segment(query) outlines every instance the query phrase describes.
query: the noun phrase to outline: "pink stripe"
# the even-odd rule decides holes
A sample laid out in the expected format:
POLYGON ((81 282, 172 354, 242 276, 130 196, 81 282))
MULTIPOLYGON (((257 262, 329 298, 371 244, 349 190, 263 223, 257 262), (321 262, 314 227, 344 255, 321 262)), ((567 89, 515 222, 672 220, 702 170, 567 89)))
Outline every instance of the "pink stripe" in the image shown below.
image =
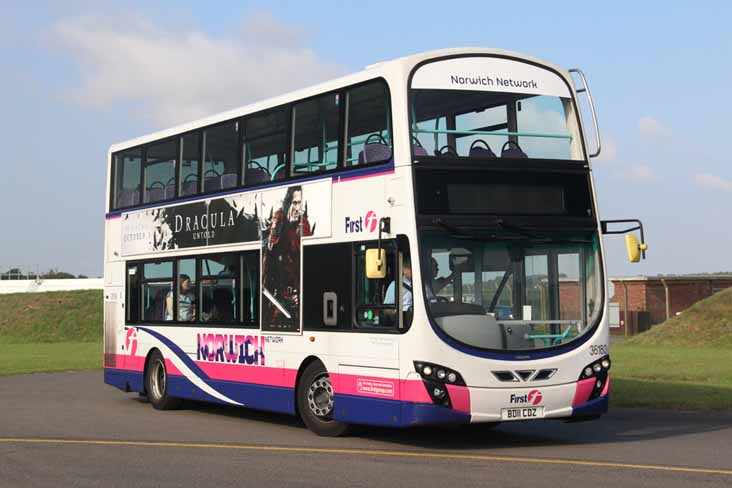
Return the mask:
POLYGON ((297 370, 282 368, 277 368, 260 366, 240 365, 235 365, 197 361, 196 363, 208 377, 212 379, 275 386, 294 388, 297 375, 297 370))
POLYGON ((173 364, 171 360, 166 358, 165 361, 166 370, 168 375, 171 375, 184 376, 182 372, 173 364))
POLYGON ((145 357, 141 356, 135 356, 116 354, 104 354, 104 363, 106 368, 140 372, 144 371, 145 357))
POLYGON ((401 382, 402 400, 405 401, 419 403, 432 403, 432 400, 422 380, 402 380, 401 382))
POLYGON ((606 383, 601 394, 602 396, 606 396, 609 394, 610 386, 610 378, 609 373, 607 377, 606 383))
POLYGON ((576 392, 573 401, 572 406, 579 405, 588 401, 594 387, 595 378, 591 378, 579 381, 578 381, 576 385, 576 392))
POLYGON ((394 170, 377 173, 346 178, 339 178, 333 181, 334 185, 336 183, 353 181, 363 179, 374 177, 387 175, 394 174, 394 170))
POLYGON ((471 413, 470 404, 470 393, 468 387, 447 384, 446 386, 452 405, 453 409, 459 411, 467 413, 471 413))

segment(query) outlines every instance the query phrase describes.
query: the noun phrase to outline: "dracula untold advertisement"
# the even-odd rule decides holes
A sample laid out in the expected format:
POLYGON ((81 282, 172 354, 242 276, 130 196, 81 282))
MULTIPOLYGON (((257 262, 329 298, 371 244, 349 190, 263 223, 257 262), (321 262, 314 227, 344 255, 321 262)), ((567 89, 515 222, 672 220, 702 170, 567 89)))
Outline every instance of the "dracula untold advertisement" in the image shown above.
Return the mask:
POLYGON ((122 255, 130 255, 177 249, 252 241, 257 241, 259 237, 259 226, 257 213, 256 194, 243 194, 168 207, 145 210, 124 214, 122 218, 122 255))

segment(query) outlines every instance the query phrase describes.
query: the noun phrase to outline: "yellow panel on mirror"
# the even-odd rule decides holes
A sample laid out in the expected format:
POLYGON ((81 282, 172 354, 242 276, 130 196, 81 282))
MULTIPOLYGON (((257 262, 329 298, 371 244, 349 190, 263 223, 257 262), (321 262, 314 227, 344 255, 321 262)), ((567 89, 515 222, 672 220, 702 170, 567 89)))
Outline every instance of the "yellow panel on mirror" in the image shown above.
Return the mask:
POLYGON ((367 249, 365 257, 366 259, 366 275, 368 279, 382 279, 386 277, 386 251, 383 249, 375 249, 367 249))

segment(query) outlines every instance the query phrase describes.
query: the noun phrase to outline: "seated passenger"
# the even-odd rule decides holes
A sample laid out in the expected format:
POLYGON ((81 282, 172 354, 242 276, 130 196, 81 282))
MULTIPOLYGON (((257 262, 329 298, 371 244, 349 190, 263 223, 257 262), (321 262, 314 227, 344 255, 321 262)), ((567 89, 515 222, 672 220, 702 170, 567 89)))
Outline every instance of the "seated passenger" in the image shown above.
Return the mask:
MULTIPOLYGON (((178 321, 187 322, 193 321, 195 317, 195 295, 192 290, 192 284, 189 276, 185 274, 180 274, 179 279, 178 304, 178 321)), ((166 302, 166 320, 172 320, 173 314, 173 291, 167 293, 166 302)))
MULTIPOLYGON (((412 271, 410 262, 405 260, 402 267, 403 272, 402 279, 403 292, 402 297, 402 307, 405 312, 411 310, 413 302, 412 287, 412 271)), ((395 303, 395 281, 392 281, 387 288, 384 297, 383 303, 387 305, 395 303)))

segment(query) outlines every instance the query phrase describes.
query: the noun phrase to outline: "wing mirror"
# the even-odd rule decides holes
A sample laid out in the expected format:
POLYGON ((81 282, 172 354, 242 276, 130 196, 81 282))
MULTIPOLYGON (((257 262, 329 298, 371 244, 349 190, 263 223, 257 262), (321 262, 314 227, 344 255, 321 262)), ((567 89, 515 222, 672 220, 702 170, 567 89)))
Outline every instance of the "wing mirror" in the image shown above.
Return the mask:
POLYGON ((366 275, 368 279, 384 279, 386 276, 386 251, 381 246, 381 239, 382 231, 388 233, 390 232, 390 218, 384 217, 379 220, 379 231, 377 248, 367 249, 365 256, 366 275))
POLYGON ((621 220, 609 220, 601 221, 601 225, 602 233, 607 235, 618 234, 629 234, 625 236, 626 244, 626 248, 629 262, 636 263, 646 258, 646 251, 649 247, 645 242, 643 225, 641 221, 636 219, 623 219, 621 220), (635 226, 619 230, 609 230, 608 226, 612 224, 620 224, 622 223, 627 224, 632 223, 636 224, 635 226), (630 233, 637 230, 640 232, 640 242, 635 234, 630 233))

